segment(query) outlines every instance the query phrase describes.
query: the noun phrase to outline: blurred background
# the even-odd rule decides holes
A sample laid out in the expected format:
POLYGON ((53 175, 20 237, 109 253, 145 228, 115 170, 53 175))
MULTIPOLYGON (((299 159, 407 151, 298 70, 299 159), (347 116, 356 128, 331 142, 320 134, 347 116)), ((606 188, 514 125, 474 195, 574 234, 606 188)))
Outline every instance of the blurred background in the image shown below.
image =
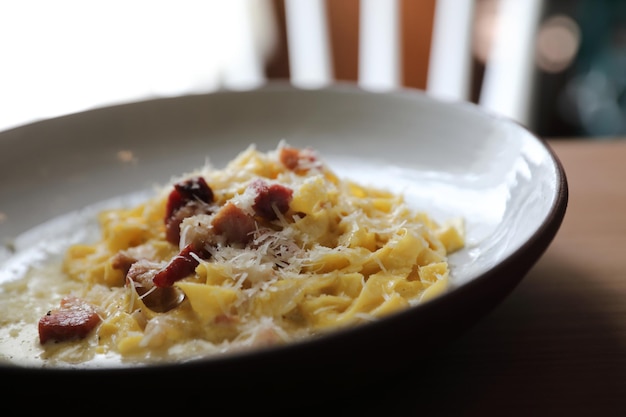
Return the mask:
MULTIPOLYGON (((0 2, 0 131, 33 121, 102 106, 150 98, 209 92, 221 89, 244 90, 258 87, 273 79, 289 80, 290 72, 285 0, 228 0, 133 1, 22 0, 0 2)), ((534 36, 531 60, 533 71, 531 117, 528 127, 543 137, 579 137, 597 140, 626 134, 626 0, 545 0, 534 36)), ((398 0, 401 62, 400 86, 424 90, 427 86, 430 48, 436 0, 398 0)), ((332 58, 331 75, 335 80, 353 82, 359 78, 359 0, 325 0, 325 7, 332 58)), ((472 86, 470 100, 476 102, 496 31, 499 0, 476 0, 471 34, 472 86)))

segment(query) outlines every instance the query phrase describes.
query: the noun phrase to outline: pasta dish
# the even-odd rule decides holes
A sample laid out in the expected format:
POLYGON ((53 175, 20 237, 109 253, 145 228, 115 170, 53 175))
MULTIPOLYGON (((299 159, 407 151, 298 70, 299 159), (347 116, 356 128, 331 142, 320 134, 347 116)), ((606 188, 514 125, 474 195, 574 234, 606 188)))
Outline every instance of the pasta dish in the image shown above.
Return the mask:
POLYGON ((439 225, 432 217, 409 206, 400 194, 339 178, 314 148, 295 148, 281 141, 275 149, 262 153, 252 144, 219 170, 209 164, 173 179, 145 202, 134 206, 103 210, 98 217, 101 234, 97 241, 70 245, 64 256, 59 275, 68 282, 67 291, 48 303, 35 326, 42 359, 70 363, 84 363, 98 357, 112 356, 129 363, 191 358, 252 348, 271 346, 323 334, 339 327, 359 325, 423 302, 444 291, 450 272, 448 255, 464 246, 463 222, 457 218, 439 225))

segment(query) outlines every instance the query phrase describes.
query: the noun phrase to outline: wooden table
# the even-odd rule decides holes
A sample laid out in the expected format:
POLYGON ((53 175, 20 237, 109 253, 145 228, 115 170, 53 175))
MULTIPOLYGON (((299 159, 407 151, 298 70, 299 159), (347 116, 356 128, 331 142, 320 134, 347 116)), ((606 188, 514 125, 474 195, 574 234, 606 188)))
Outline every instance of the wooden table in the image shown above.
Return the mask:
POLYGON ((382 416, 626 416, 626 138, 611 140, 553 140, 549 142, 564 166, 569 184, 569 204, 561 229, 544 255, 520 284, 496 309, 443 350, 427 360, 430 364, 391 381, 383 381, 356 401, 337 406, 344 412, 382 416))

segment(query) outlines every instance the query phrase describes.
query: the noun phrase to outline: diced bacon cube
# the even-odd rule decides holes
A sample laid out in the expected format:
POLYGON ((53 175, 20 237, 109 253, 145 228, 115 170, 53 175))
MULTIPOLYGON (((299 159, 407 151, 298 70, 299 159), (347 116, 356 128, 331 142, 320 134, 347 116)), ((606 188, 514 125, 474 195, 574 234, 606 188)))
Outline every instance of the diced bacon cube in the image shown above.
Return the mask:
POLYGON ((99 324, 101 320, 95 309, 89 304, 79 298, 72 296, 68 296, 62 300, 58 309, 52 310, 40 319, 38 326, 40 342, 43 344, 50 340, 61 341, 84 338, 99 324))

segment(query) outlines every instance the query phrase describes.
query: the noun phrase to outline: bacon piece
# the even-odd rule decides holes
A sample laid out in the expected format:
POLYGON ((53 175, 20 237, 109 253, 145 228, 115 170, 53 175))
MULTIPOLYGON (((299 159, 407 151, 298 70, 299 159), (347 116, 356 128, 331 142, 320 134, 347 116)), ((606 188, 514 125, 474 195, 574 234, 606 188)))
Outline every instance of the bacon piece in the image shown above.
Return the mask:
POLYGON ((256 229, 256 225, 254 219, 237 206, 231 203, 227 203, 218 211, 212 221, 212 225, 216 234, 223 236, 226 244, 239 243, 244 244, 250 241, 252 237, 251 233, 256 229))
POLYGON ((280 150, 279 159, 284 166, 290 170, 295 170, 299 162, 300 152, 298 149, 289 147, 284 147, 280 150))
POLYGON ((202 176, 187 179, 174 184, 174 188, 170 193, 168 197, 164 222, 166 227, 166 239, 171 243, 177 245, 180 238, 180 233, 179 226, 183 219, 190 216, 201 213, 209 213, 210 209, 207 205, 213 202, 214 196, 213 192, 202 176))
POLYGON ((152 280, 154 276, 162 267, 161 263, 156 262, 145 259, 141 259, 134 262, 130 267, 126 275, 127 283, 132 282, 140 295, 150 290, 154 286, 152 280))
POLYGON ((304 173, 319 163, 318 159, 313 151, 309 149, 305 149, 301 150, 293 147, 284 147, 280 149, 279 158, 280 162, 288 169, 297 173, 304 173))
POLYGON ((139 260, 124 251, 120 251, 114 255, 111 259, 111 265, 113 269, 120 270, 126 275, 132 266, 137 260, 139 260))
POLYGON ((147 260, 156 258, 156 249, 149 245, 138 245, 118 252, 111 257, 111 265, 113 269, 120 270, 126 275, 133 264, 141 259, 147 260))
POLYGON ((166 210, 166 219, 170 217, 177 210, 191 201, 197 200, 207 203, 211 203, 214 197, 213 192, 206 182, 203 177, 198 176, 187 179, 174 184, 174 190, 169 194, 166 210))
POLYGON ((69 296, 62 299, 59 308, 50 311, 38 321, 38 328, 40 343, 43 344, 50 340, 61 341, 84 338, 100 323, 101 319, 94 308, 83 300, 73 296, 69 296))
POLYGON ((293 190, 280 184, 275 184, 269 185, 264 181, 260 179, 256 179, 250 186, 253 187, 257 194, 252 207, 257 215, 268 220, 275 220, 277 216, 276 210, 283 214, 288 211, 290 202, 292 201, 293 190))
POLYGON ((178 245, 180 240, 180 226, 184 219, 200 214, 208 214, 211 212, 211 208, 207 205, 203 203, 199 203, 195 201, 190 201, 185 205, 176 210, 165 223, 166 233, 166 240, 174 245, 178 245))
POLYGON ((153 283, 158 287, 167 287, 172 286, 175 282, 188 276, 194 272, 199 263, 197 259, 190 254, 193 252, 193 245, 189 244, 164 267, 156 272, 152 280, 153 283))
POLYGON ((158 312, 166 312, 178 306, 184 297, 184 293, 177 288, 171 286, 163 287, 155 287, 154 278, 158 272, 162 271, 161 264, 143 259, 132 264, 126 276, 128 285, 133 285, 138 294, 142 297, 143 303, 152 310, 158 312))
POLYGON ((181 223, 180 228, 181 234, 180 243, 181 247, 191 244, 196 252, 199 254, 206 252, 206 246, 214 246, 218 243, 216 237, 216 233, 211 224, 213 216, 205 214, 200 214, 185 218, 181 223))

